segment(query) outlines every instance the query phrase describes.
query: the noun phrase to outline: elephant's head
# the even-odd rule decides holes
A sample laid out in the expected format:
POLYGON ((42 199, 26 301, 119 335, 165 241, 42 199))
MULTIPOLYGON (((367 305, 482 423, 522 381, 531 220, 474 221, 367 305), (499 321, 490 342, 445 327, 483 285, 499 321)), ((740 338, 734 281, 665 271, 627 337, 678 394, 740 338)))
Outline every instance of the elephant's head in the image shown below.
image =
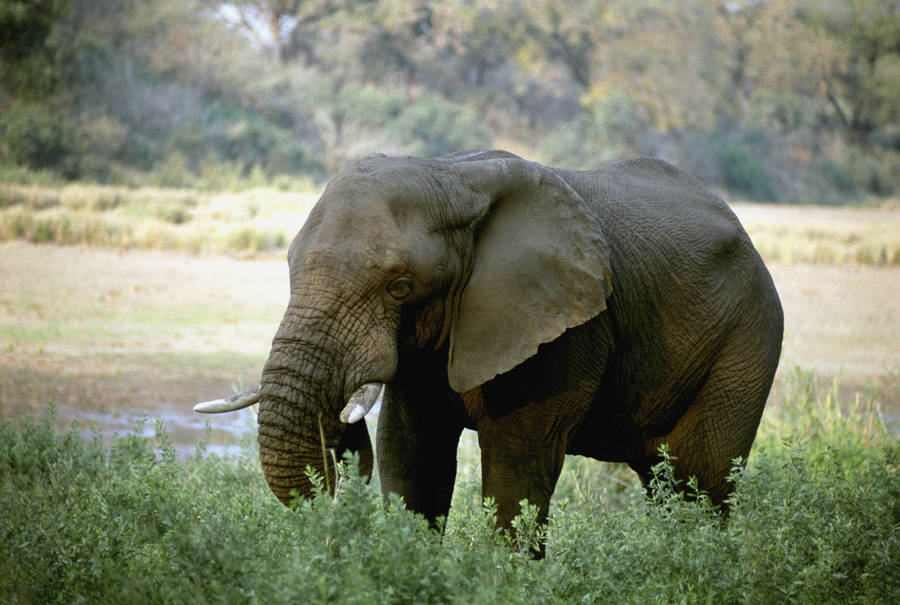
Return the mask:
POLYGON ((373 405, 383 384, 390 399, 401 346, 445 351, 448 386, 461 394, 512 368, 537 352, 537 346, 602 312, 611 289, 606 243, 596 218, 578 194, 555 171, 505 153, 479 152, 436 159, 395 159, 375 154, 339 174, 330 182, 289 248, 290 300, 263 371, 260 389, 239 395, 228 410, 259 400, 259 442, 261 463, 271 489, 284 504, 290 501, 292 489, 305 496, 312 488, 304 472, 308 464, 321 473, 331 473, 330 451, 358 450, 365 470, 371 470, 371 445, 362 416, 373 405))

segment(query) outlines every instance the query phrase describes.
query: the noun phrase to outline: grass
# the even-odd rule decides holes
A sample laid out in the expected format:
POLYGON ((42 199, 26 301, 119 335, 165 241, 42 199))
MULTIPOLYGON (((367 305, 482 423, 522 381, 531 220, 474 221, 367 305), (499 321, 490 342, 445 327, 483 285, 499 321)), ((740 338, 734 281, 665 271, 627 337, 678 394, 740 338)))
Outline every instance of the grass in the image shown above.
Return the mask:
MULTIPOLYGON (((32 184, 0 183, 0 240, 21 239, 36 243, 79 244, 125 248, 166 249, 194 252, 268 252, 286 249, 319 194, 313 183, 290 182, 291 192, 270 186, 236 192, 211 192, 191 189, 137 188, 76 183, 67 185, 44 184, 39 180, 32 184)), ((737 203, 733 205, 766 262, 842 265, 900 266, 900 205, 888 201, 880 206, 836 207, 737 203)))
POLYGON ((110 443, 74 428, 62 434, 53 431, 52 407, 39 419, 22 418, 0 422, 0 600, 7 602, 290 602, 535 602, 708 602, 893 603, 900 597, 900 442, 882 428, 878 411, 868 399, 841 406, 837 388, 820 390, 810 372, 794 371, 767 411, 747 469, 736 473, 730 523, 724 524, 703 499, 687 502, 672 480, 671 461, 659 465, 652 497, 648 500, 622 466, 568 459, 552 506, 545 561, 531 561, 526 548, 543 537, 528 510, 518 521, 524 546, 518 548, 493 529, 492 505, 480 503, 476 444, 469 434, 460 449, 460 468, 454 502, 443 540, 395 500, 384 507, 376 485, 359 480, 352 460, 347 463, 337 499, 323 493, 290 509, 280 506, 266 488, 250 442, 243 455, 230 461, 205 453, 202 446, 187 460, 178 460, 164 426, 156 422, 156 438, 143 437, 144 425, 110 443))
POLYGON ((900 266, 900 204, 888 202, 878 206, 854 206, 832 207, 800 205, 767 205, 738 203, 732 205, 765 261, 770 263, 793 264, 801 263, 835 265, 900 266))
POLYGON ((299 192, 287 192, 272 188, 262 188, 239 192, 214 193, 185 189, 128 188, 116 186, 73 184, 62 186, 4 184, 0 185, 0 240, 21 239, 35 243, 80 244, 126 248, 165 249, 195 252, 270 252, 284 249, 299 228, 318 195, 310 183, 299 192))

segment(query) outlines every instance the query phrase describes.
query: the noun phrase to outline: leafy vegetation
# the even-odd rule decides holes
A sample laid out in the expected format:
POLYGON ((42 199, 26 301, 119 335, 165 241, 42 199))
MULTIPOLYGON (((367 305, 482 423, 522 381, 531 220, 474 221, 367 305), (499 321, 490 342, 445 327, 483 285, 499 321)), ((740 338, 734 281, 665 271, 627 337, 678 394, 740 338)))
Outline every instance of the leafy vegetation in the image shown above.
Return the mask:
POLYGON ((432 155, 472 147, 509 147, 532 158, 565 167, 592 167, 603 161, 641 154, 668 158, 712 185, 755 200, 832 203, 895 195, 900 188, 900 101, 900 19, 891 0, 824 1, 788 0, 685 0, 676 4, 649 0, 454 0, 239 0, 6 0, 0 10, 0 177, 18 182, 78 179, 117 184, 230 189, 243 178, 268 179, 287 174, 322 181, 350 161, 372 152, 432 155))
POLYGON ((0 599, 12 602, 258 602, 547 602, 751 602, 892 603, 900 594, 896 570, 900 549, 900 441, 884 429, 881 417, 868 401, 838 402, 836 389, 819 391, 810 372, 795 371, 779 389, 765 416, 748 468, 736 472, 731 517, 726 525, 691 485, 678 485, 670 469, 679 462, 667 455, 657 467, 649 499, 622 466, 570 458, 553 500, 545 561, 532 561, 527 550, 544 537, 529 506, 517 520, 519 546, 494 530, 492 504, 480 502, 475 441, 464 439, 454 505, 442 539, 394 499, 384 507, 377 486, 360 480, 353 459, 344 463, 338 498, 322 493, 289 509, 278 504, 265 487, 251 443, 239 458, 228 460, 205 454, 201 443, 193 457, 179 461, 161 422, 155 422, 156 439, 141 437, 144 427, 105 444, 97 433, 87 438, 76 424, 65 434, 53 433, 52 406, 40 420, 25 418, 0 422, 0 599), (696 496, 686 500, 681 487, 696 496))

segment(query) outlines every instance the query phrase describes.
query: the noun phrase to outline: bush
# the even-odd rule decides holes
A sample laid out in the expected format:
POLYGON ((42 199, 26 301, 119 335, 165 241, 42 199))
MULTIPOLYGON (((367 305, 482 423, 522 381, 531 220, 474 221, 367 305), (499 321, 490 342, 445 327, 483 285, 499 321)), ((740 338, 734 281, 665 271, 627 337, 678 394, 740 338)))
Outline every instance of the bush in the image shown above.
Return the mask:
POLYGON ((663 451, 647 496, 633 483, 614 507, 583 483, 597 477, 564 477, 569 488, 554 495, 549 528, 536 526, 531 506, 514 522, 521 532, 518 546, 494 528, 495 506, 480 502, 478 481, 470 481, 477 449, 463 450, 459 482, 443 539, 393 497, 385 507, 378 489, 358 475, 358 460, 347 457, 342 464, 337 498, 320 488, 315 497, 285 509, 268 492, 251 445, 234 461, 206 454, 201 443, 192 457, 179 461, 161 421, 154 424, 155 437, 144 437, 147 419, 140 420, 132 433, 105 443, 96 432, 86 437, 76 424, 64 434, 54 434, 52 409, 41 419, 0 420, 0 601, 7 602, 365 602, 543 603, 548 602, 746 602, 893 603, 900 591, 896 567, 900 551, 900 443, 877 426, 878 414, 869 408, 838 405, 836 389, 819 390, 811 373, 798 371, 790 375, 767 412, 747 468, 731 473, 736 484, 727 525, 693 484, 679 484, 672 469, 679 461, 663 451), (547 559, 533 562, 528 552, 547 532, 547 559))
POLYGON ((383 129, 389 126, 409 104, 403 93, 395 90, 383 90, 371 85, 364 85, 354 82, 349 82, 340 87, 336 95, 332 98, 322 99, 322 103, 331 106, 331 111, 336 123, 340 124, 342 128, 353 130, 362 129, 383 129))
POLYGON ((4 141, 4 155, 14 163, 38 170, 43 169, 50 169, 59 173, 68 178, 73 178, 79 175, 80 171, 79 163, 80 151, 77 141, 76 130, 60 113, 47 106, 36 103, 27 103, 16 102, 0 118, 0 132, 4 141))
POLYGON ((825 157, 815 162, 813 167, 813 171, 819 173, 829 186, 844 194, 853 194, 857 189, 857 185, 852 175, 845 167, 829 158, 825 157))
POLYGON ((765 89, 758 89, 752 93, 749 99, 749 118, 751 123, 762 129, 778 133, 790 133, 806 128, 815 128, 824 124, 828 119, 820 104, 809 98, 786 92, 777 92, 765 89))
POLYGON ((849 149, 845 156, 843 165, 854 181, 861 189, 870 193, 881 196, 888 196, 894 194, 900 187, 900 153, 887 150, 877 151, 873 149, 866 150, 854 147, 849 149))
POLYGON ((290 131, 259 116, 237 108, 214 104, 205 123, 189 125, 172 132, 166 146, 168 153, 165 163, 154 170, 161 178, 158 183, 164 186, 187 186, 190 179, 209 189, 233 189, 259 185, 241 183, 256 173, 262 173, 268 179, 268 175, 284 173, 289 174, 301 173, 319 175, 323 167, 308 144, 290 131))
POLYGON ((421 99, 404 109, 390 125, 390 130, 398 140, 407 142, 411 148, 411 153, 424 156, 438 156, 461 150, 490 146, 491 133, 471 108, 461 105, 435 99, 421 99))
POLYGON ((761 160, 748 149, 747 145, 738 139, 727 139, 715 153, 724 184, 734 192, 759 201, 771 202, 777 199, 776 191, 767 170, 761 160))
POLYGON ((644 127, 634 109, 634 104, 628 96, 620 93, 613 93, 595 101, 590 111, 581 114, 557 128, 540 142, 539 149, 541 156, 547 164, 564 168, 589 170, 611 161, 635 155, 636 149, 635 133, 644 127))
POLYGON ((44 168, 40 169, 34 169, 24 165, 2 162, 0 165, 0 183, 14 183, 24 185, 42 185, 47 186, 64 184, 65 180, 60 175, 52 170, 44 168))

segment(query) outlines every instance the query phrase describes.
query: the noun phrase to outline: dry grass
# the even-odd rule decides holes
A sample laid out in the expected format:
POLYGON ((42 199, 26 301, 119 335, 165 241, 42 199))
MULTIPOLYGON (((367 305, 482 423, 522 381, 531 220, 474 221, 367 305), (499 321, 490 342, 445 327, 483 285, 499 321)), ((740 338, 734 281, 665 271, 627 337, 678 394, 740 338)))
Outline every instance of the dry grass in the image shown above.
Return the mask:
POLYGON ((238 193, 206 193, 190 190, 144 188, 134 189, 112 186, 73 184, 62 187, 2 184, 0 188, 0 241, 21 239, 35 243, 78 244, 124 248, 163 249, 197 252, 247 251, 252 252, 280 250, 285 248, 302 223, 319 193, 313 190, 297 193, 268 189, 255 189, 238 193))
MULTIPOLYGON (((74 184, 59 187, 36 185, 0 184, 0 241, 22 239, 36 243, 81 244, 124 248, 165 249, 193 252, 259 252, 285 249, 318 196, 318 191, 288 192, 272 188, 254 189, 238 193, 210 193, 183 189, 129 188, 113 186, 74 184)), ((732 204, 765 260, 770 263, 797 264, 900 266, 900 204, 894 202, 875 207, 834 207, 740 203, 732 204)))
POLYGON ((876 266, 900 266, 900 205, 891 202, 878 207, 831 207, 800 205, 769 205, 746 203, 733 203, 732 207, 738 215, 764 259, 770 263, 795 264, 801 263, 835 265, 858 264, 876 266))

